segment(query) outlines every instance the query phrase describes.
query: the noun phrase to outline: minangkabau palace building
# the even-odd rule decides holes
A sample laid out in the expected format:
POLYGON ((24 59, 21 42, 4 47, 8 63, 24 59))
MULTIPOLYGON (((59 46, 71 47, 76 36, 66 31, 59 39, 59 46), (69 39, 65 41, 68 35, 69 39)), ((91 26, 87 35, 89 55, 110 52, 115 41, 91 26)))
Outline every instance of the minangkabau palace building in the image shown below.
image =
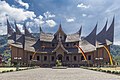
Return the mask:
POLYGON ((114 17, 113 20, 110 26, 107 28, 108 21, 106 21, 106 23, 103 29, 97 34, 97 23, 93 31, 91 31, 89 35, 84 37, 82 36, 81 35, 82 28, 81 26, 80 30, 75 33, 71 34, 66 34, 62 28, 61 24, 60 24, 58 29, 55 34, 51 33, 46 33, 40 28, 39 38, 34 37, 30 32, 26 29, 25 24, 23 25, 25 32, 26 33, 22 34, 15 23, 15 32, 13 29, 10 24, 8 20, 7 19, 8 37, 8 43, 11 48, 11 62, 13 63, 18 62, 22 65, 23 65, 27 66, 32 64, 43 67, 51 67, 56 65, 56 60, 62 61, 61 62, 63 66, 74 67, 84 66, 86 65, 93 66, 102 65, 100 66, 107 65, 113 65, 113 62, 111 54, 109 53, 110 51, 110 45, 112 45, 114 36, 114 17))

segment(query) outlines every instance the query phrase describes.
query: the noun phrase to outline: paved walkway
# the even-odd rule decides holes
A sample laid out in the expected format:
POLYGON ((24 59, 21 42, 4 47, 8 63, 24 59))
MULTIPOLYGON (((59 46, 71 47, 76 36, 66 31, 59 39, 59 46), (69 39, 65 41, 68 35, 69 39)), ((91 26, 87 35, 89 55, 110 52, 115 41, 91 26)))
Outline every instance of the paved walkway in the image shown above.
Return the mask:
POLYGON ((24 71, 12 72, 8 73, 0 74, 0 80, 120 80, 120 76, 115 75, 111 74, 108 74, 106 73, 93 71, 79 68, 73 68, 63 69, 59 69, 43 68, 39 68, 37 69, 26 70, 24 71))

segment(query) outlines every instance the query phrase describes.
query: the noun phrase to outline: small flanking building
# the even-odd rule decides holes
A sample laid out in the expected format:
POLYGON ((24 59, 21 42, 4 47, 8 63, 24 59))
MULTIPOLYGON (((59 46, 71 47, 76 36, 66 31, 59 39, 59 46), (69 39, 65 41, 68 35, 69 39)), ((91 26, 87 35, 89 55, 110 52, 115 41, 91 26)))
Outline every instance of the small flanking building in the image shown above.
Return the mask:
MULTIPOLYGON (((20 31, 16 27, 16 31, 13 31, 7 19, 8 33, 8 44, 10 45, 11 49, 11 62, 13 63, 18 62, 22 65, 26 65, 27 66, 32 64, 43 67, 51 67, 56 65, 56 60, 60 60, 63 66, 76 67, 82 66, 85 65, 94 66, 101 65, 101 66, 105 65, 110 64, 110 60, 107 52, 103 46, 106 46, 109 51, 110 51, 110 46, 113 42, 114 34, 114 17, 113 20, 109 28, 106 31, 107 25, 107 20, 103 29, 97 34, 96 33, 97 27, 97 23, 95 27, 88 36, 84 37, 81 36, 81 34, 82 26, 78 32, 71 34, 66 34, 62 28, 60 23, 58 30, 54 34, 50 33, 46 33, 40 28, 39 38, 38 39, 32 36, 26 28, 24 24, 25 30, 25 34, 20 33, 20 31), (82 53, 83 51, 84 55, 82 53), (86 56, 86 61, 85 59, 86 56), (85 54, 85 58, 84 56, 85 54)), ((17 27, 17 25, 15 26, 17 27)))

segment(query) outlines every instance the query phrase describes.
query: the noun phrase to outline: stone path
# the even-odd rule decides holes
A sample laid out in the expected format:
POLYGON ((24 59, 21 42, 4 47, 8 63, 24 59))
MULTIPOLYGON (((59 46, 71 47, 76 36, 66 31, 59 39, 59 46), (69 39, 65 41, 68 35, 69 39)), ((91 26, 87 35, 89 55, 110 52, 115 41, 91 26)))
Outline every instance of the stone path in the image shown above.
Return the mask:
POLYGON ((117 75, 109 74, 106 73, 93 71, 79 68, 73 68, 63 69, 59 69, 43 68, 37 68, 39 69, 34 69, 22 71, 14 72, 0 74, 0 80, 120 80, 120 76, 117 75))

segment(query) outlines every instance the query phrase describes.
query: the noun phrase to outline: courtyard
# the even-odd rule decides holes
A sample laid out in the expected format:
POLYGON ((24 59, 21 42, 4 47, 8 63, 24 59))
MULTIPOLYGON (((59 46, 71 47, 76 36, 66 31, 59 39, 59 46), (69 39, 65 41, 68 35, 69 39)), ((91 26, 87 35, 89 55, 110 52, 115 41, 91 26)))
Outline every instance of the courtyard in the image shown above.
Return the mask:
POLYGON ((22 71, 12 72, 0 74, 0 80, 120 80, 120 76, 106 73, 100 72, 89 70, 78 68, 74 68, 60 69, 44 68, 38 68, 36 69, 26 70, 22 71))

